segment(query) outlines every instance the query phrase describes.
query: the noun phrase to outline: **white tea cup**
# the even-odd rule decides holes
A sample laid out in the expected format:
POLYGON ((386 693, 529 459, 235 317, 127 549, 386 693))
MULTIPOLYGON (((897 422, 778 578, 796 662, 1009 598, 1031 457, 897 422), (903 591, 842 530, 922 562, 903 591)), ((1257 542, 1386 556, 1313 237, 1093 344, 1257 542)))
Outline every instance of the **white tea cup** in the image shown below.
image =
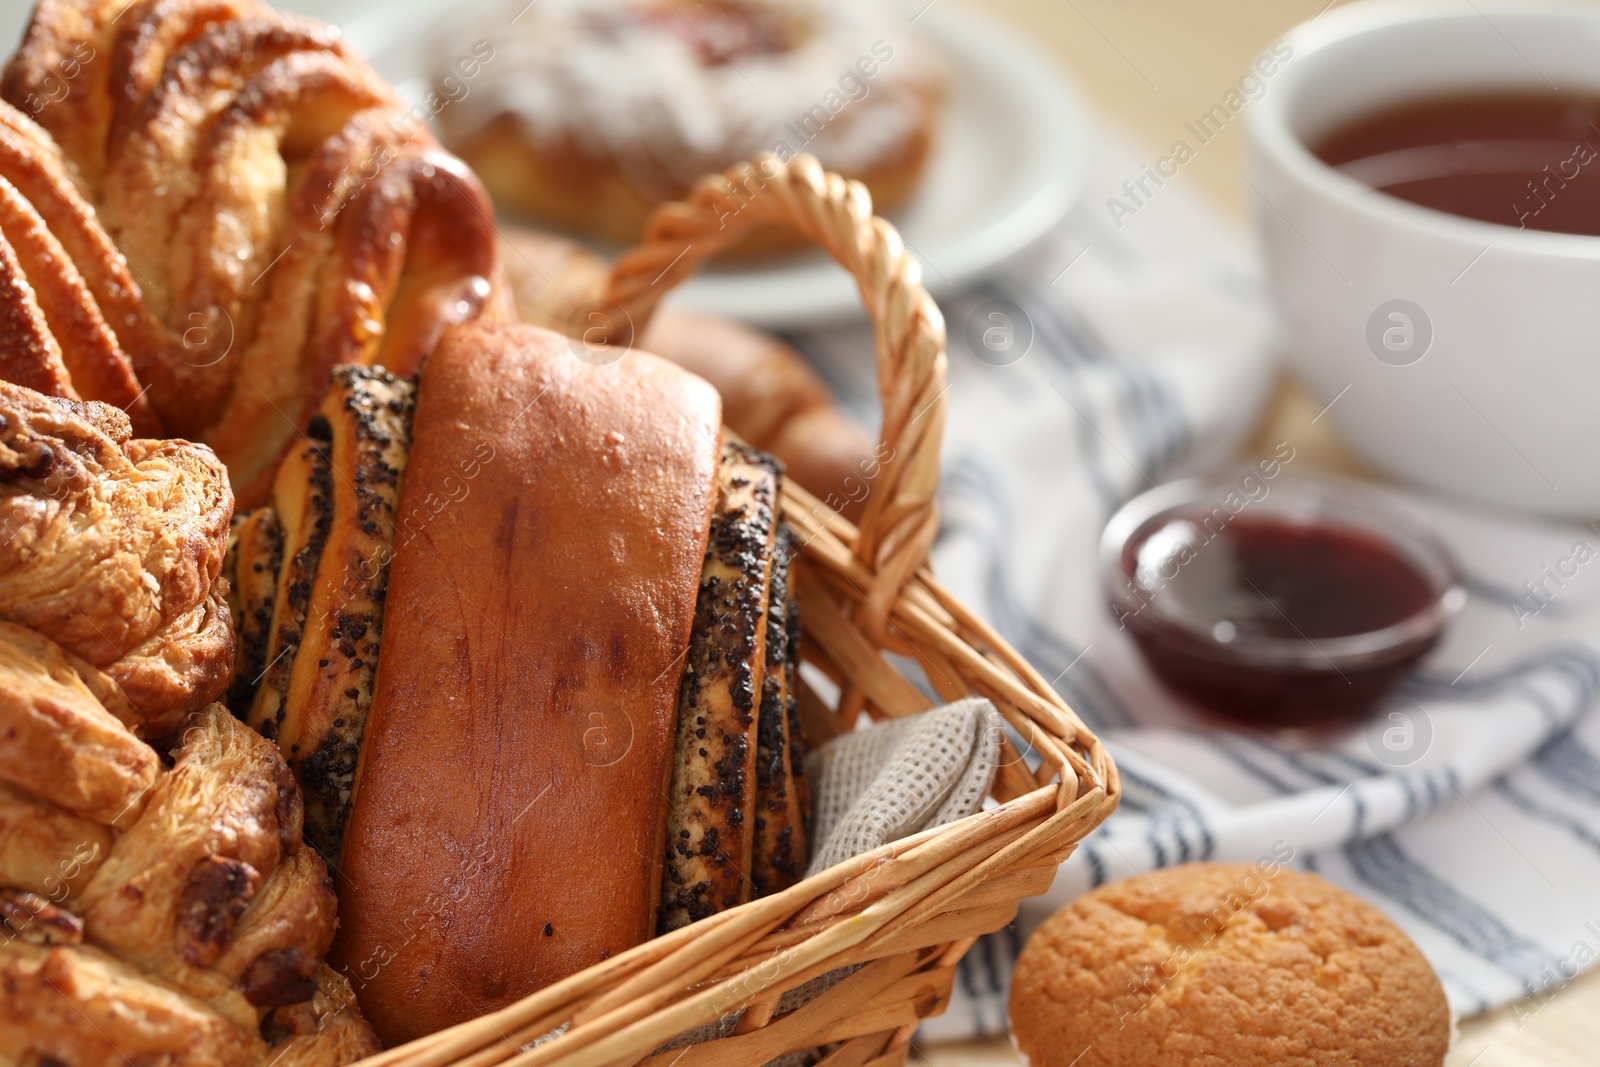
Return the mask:
POLYGON ((1600 516, 1600 238, 1493 224, 1430 209, 1375 190, 1319 160, 1308 146, 1344 124, 1401 102, 1462 93, 1553 89, 1600 97, 1600 5, 1369 1, 1325 12, 1284 38, 1292 54, 1251 111, 1249 183, 1286 357, 1352 446, 1373 465, 1398 478, 1503 507, 1571 517, 1600 516))

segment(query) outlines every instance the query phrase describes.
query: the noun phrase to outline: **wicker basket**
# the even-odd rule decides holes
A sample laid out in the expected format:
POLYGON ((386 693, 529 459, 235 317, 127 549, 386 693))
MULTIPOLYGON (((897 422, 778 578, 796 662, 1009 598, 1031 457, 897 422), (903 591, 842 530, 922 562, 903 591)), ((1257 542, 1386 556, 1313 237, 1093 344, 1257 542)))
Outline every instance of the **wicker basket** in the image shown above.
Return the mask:
POLYGON ((944 1010, 958 960, 980 934, 1000 929, 1014 917, 1020 899, 1046 890, 1060 862, 1117 806, 1118 773, 1101 744, 1034 669, 935 580, 924 564, 937 527, 935 496, 947 384, 943 316, 920 283, 920 268, 890 223, 873 215, 868 193, 802 155, 787 163, 769 155, 703 180, 687 200, 657 209, 640 246, 619 258, 610 281, 606 338, 621 343, 642 329, 663 294, 750 227, 788 220, 853 274, 876 330, 876 356, 883 413, 881 441, 860 530, 797 486, 786 484, 780 508, 804 545, 796 569, 804 636, 801 653, 840 687, 836 707, 802 685, 800 705, 814 744, 853 726, 861 709, 879 718, 916 714, 930 702, 883 654, 915 659, 944 701, 979 694, 991 700, 1039 760, 1006 742, 993 795, 999 806, 880 848, 773 894, 657 938, 494 1013, 362 1061, 364 1065, 476 1067, 503 1064, 591 1067, 645 1063, 676 1067, 759 1065, 790 1052, 826 1046, 826 1067, 900 1064, 919 1021, 944 1010), (859 968, 798 1009, 776 1013, 782 993, 839 968, 859 968), (651 1055, 683 1032, 742 1009, 729 1035, 651 1055))

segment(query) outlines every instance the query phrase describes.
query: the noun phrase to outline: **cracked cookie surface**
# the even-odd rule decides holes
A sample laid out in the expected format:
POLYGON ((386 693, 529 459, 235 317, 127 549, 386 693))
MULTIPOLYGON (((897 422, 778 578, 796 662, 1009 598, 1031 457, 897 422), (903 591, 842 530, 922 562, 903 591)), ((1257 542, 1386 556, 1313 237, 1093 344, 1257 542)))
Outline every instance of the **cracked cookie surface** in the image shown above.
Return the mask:
POLYGON ((1426 960, 1400 929, 1374 907, 1314 874, 1299 873, 1268 860, 1258 864, 1188 864, 1101 887, 1055 913, 1031 938, 1018 961, 1010 999, 1011 1022, 1019 1049, 1035 1067, 1157 1065, 1250 1067, 1259 1064, 1435 1067, 1442 1063, 1449 1043, 1450 1018, 1442 987, 1426 960))

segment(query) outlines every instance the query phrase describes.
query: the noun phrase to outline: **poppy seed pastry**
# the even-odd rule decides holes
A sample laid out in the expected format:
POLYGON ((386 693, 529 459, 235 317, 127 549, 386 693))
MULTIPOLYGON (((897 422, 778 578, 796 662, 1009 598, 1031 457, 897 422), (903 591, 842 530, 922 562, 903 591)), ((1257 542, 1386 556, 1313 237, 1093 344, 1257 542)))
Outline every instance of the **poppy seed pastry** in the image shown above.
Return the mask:
POLYGON ((780 518, 781 466, 768 455, 721 435, 721 402, 712 386, 670 362, 636 349, 590 363, 576 358, 565 337, 528 325, 451 328, 414 385, 414 405, 385 408, 397 424, 380 434, 400 487, 388 519, 340 486, 375 485, 378 476, 316 478, 318 462, 338 470, 360 457, 360 426, 341 416, 341 380, 324 408, 332 447, 314 444, 281 468, 275 507, 285 530, 277 608, 287 685, 265 673, 250 718, 275 737, 305 788, 308 833, 337 857, 341 928, 335 951, 380 1039, 396 1045, 502 1007, 664 932, 791 885, 803 869, 807 847, 801 800, 804 742, 785 682, 794 672, 787 576, 792 535, 780 518), (605 864, 582 842, 605 842, 605 864), (379 544, 350 551, 365 536, 379 544))
POLYGON ((1268 858, 1257 864, 1190 864, 1103 886, 1057 911, 1033 934, 1019 958, 1010 997, 1011 1024, 1018 1049, 1032 1067, 1157 1067, 1251 1067, 1256 1064, 1436 1067, 1444 1062, 1452 1026, 1444 992, 1430 965, 1406 935, 1377 909, 1316 875, 1291 871, 1268 858))

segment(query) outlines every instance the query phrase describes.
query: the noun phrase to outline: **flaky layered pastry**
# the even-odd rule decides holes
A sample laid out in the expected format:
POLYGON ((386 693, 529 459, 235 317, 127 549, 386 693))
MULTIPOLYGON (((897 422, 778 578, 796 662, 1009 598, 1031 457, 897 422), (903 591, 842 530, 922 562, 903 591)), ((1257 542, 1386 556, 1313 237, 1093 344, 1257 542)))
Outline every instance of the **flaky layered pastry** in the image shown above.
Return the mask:
POLYGON ((105 687, 114 707, 127 713, 113 682, 42 634, 12 623, 0 623, 0 672, 5 684, 0 699, 5 725, 5 744, 0 746, 0 775, 8 782, 61 809, 105 825, 116 825, 132 815, 157 777, 159 764, 155 751, 140 741, 96 696, 89 683, 105 687))
POLYGON ((132 439, 129 417, 108 405, 61 400, 0 381, 0 617, 33 630, 94 668, 103 701, 142 737, 159 737, 221 694, 227 685, 234 651, 219 581, 233 501, 225 471, 211 449, 186 442, 132 439))
MULTIPOLYGON (((282 1053, 288 1062, 329 1065, 351 1062, 378 1049, 343 979, 320 963, 334 933, 334 895, 324 863, 301 840, 299 793, 275 748, 215 704, 191 717, 171 770, 156 770, 119 812, 120 832, 53 839, 61 852, 55 873, 38 878, 41 856, 11 847, 0 849, 0 906, 6 936, 0 943, 0 1063, 106 1065, 147 1062, 232 1067, 266 1062, 282 1053)), ((0 668, 0 715, 13 722, 23 698, 11 668, 0 668)), ((62 814, 41 798, 28 799, 11 781, 0 808, 30 803, 62 824, 62 814)), ((108 757, 78 749, 84 763, 108 757)), ((64 735, 57 746, 74 747, 64 735)))
POLYGON ((0 623, 0 729, 18 743, 0 746, 0 985, 0 1063, 120 1064, 127 1062, 246 1064, 264 1062, 272 1045, 288 1040, 299 1063, 345 1063, 376 1050, 376 1043, 354 1012, 344 981, 320 964, 334 933, 334 896, 324 864, 301 840, 301 796, 275 748, 215 704, 189 718, 170 770, 99 702, 93 669, 32 630, 0 623))
POLYGON ((0 83, 0 374, 51 395, 102 400, 128 409, 141 434, 166 430, 213 444, 245 501, 265 499, 277 463, 316 410, 334 365, 381 365, 408 376, 447 325, 497 310, 493 210, 474 176, 433 142, 423 110, 409 109, 329 27, 247 0, 42 0, 0 83))
POLYGON ((229 685, 234 646, 222 569, 233 502, 221 464, 206 445, 132 438, 129 417, 105 404, 52 397, 0 381, 0 935, 0 1064, 256 1064, 280 1052, 291 1062, 337 1064, 375 1050, 377 1042, 352 1008, 348 986, 320 962, 334 936, 335 899, 326 866, 302 838, 302 795, 277 748, 212 701, 229 685))

